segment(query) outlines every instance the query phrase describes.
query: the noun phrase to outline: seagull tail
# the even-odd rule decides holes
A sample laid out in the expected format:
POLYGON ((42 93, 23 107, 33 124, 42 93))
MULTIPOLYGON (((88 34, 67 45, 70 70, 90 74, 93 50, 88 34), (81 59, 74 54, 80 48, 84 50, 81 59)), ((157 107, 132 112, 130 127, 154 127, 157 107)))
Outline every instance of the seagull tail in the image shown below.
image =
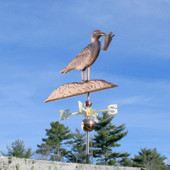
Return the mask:
POLYGON ((70 71, 66 66, 65 68, 60 71, 61 75, 63 73, 66 73, 70 71))

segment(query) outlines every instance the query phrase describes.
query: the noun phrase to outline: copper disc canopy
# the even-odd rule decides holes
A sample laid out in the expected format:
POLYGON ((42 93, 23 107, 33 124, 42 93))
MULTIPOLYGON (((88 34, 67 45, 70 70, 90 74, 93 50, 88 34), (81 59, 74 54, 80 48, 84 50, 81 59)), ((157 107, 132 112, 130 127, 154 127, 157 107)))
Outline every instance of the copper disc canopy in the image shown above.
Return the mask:
POLYGON ((50 95, 44 102, 49 102, 57 100, 62 99, 69 97, 71 97, 84 94, 93 92, 107 89, 111 88, 118 87, 118 85, 113 84, 104 80, 103 80, 93 79, 95 80, 90 80, 87 82, 80 83, 78 82, 69 83, 62 85, 53 91, 50 95))

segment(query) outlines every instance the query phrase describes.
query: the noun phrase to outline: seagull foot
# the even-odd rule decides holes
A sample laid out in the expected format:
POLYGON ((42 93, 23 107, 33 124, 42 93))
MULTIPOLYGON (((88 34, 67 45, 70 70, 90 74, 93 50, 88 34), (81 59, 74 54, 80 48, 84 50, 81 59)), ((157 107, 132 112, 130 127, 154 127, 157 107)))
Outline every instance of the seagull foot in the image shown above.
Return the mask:
POLYGON ((82 80, 82 83, 86 83, 90 80, 82 80))

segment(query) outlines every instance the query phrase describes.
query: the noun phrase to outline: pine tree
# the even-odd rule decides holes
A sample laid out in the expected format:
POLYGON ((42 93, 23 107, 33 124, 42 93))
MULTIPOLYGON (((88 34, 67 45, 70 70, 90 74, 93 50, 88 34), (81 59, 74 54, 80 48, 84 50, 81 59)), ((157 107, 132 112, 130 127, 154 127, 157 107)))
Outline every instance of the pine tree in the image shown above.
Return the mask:
POLYGON ((67 156, 67 158, 70 162, 75 163, 85 163, 86 148, 85 133, 81 133, 77 128, 76 131, 73 135, 74 135, 73 137, 72 146, 71 150, 67 156))
POLYGON ((34 154, 31 150, 31 148, 25 149, 24 141, 18 139, 17 141, 16 139, 16 141, 12 143, 10 147, 7 146, 8 153, 6 154, 1 151, 2 155, 5 156, 9 156, 21 158, 29 158, 34 154))
POLYGON ((50 129, 46 129, 46 136, 48 136, 48 138, 43 138, 42 141, 45 142, 40 145, 37 145, 39 149, 35 152, 38 154, 40 154, 48 156, 50 160, 57 161, 62 161, 68 153, 69 152, 65 149, 66 147, 62 145, 64 145, 68 144, 70 142, 69 140, 73 138, 73 134, 72 136, 70 129, 62 124, 61 125, 58 121, 50 123, 51 127, 50 129))
POLYGON ((135 155, 133 161, 133 166, 138 167, 143 167, 147 169, 148 170, 166 170, 167 168, 164 162, 164 161, 166 158, 165 156, 161 156, 157 151, 156 148, 152 149, 148 149, 144 148, 143 150, 142 148, 140 152, 139 150, 139 155, 135 155))
POLYGON ((107 112, 103 112, 105 113, 102 113, 102 117, 98 117, 99 123, 97 124, 96 125, 95 129, 96 133, 94 136, 94 147, 93 154, 96 159, 97 164, 104 165, 115 165, 115 164, 117 160, 115 159, 120 158, 127 157, 130 155, 127 153, 123 153, 113 152, 113 148, 115 147, 119 147, 121 145, 117 143, 117 142, 127 135, 127 131, 125 132, 124 133, 125 127, 125 125, 123 124, 119 126, 112 125, 111 121, 112 121, 114 117, 107 114, 107 112))
POLYGON ((134 166, 133 165, 133 162, 131 158, 125 157, 120 160, 119 161, 119 166, 130 167, 134 166))

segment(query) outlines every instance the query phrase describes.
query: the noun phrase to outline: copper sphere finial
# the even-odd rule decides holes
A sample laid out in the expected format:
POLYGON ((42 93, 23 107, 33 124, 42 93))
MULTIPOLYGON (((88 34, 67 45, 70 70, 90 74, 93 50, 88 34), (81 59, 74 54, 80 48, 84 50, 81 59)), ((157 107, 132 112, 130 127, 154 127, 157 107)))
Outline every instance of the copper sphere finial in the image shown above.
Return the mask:
POLYGON ((85 101, 84 105, 87 107, 91 107, 92 106, 92 102, 88 100, 86 101, 85 101))
POLYGON ((87 118, 83 120, 81 124, 81 128, 85 131, 92 131, 94 129, 95 125, 95 124, 94 120, 90 118, 87 118))

